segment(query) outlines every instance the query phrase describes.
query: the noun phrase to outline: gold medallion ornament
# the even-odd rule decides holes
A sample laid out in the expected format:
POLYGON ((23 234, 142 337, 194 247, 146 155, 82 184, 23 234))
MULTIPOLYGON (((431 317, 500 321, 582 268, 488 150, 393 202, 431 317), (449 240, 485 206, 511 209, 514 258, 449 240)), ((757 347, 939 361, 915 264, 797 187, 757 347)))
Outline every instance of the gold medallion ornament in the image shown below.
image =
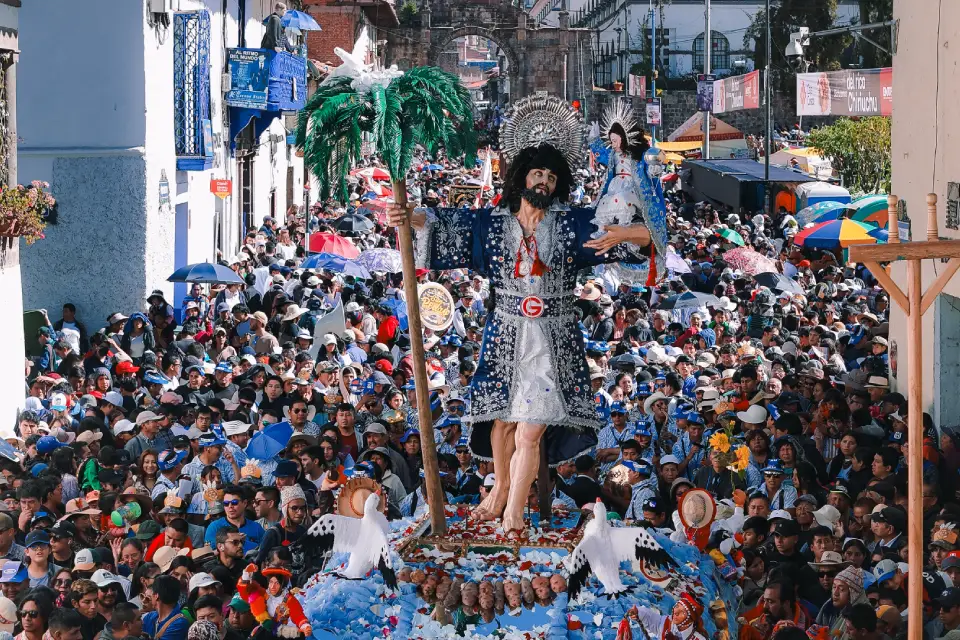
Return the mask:
POLYGON ((421 321, 425 327, 433 331, 444 331, 452 324, 454 313, 454 302, 451 294, 446 288, 437 283, 429 283, 419 287, 419 300, 421 321))

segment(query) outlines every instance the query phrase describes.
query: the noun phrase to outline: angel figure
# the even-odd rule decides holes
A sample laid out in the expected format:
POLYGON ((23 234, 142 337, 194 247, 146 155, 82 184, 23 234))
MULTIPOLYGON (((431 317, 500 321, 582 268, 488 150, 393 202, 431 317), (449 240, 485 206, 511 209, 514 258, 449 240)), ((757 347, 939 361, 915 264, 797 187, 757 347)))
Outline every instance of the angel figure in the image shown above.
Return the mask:
POLYGON ((595 208, 594 224, 600 229, 593 236, 600 237, 606 227, 617 225, 644 224, 650 231, 653 250, 635 248, 631 253, 635 260, 629 263, 606 265, 600 268, 616 273, 621 278, 652 285, 665 274, 666 249, 668 238, 666 231, 666 209, 659 177, 663 170, 663 159, 660 153, 651 149, 632 109, 623 102, 617 101, 606 109, 602 119, 601 136, 590 147, 598 156, 598 161, 607 167, 607 177, 595 208))

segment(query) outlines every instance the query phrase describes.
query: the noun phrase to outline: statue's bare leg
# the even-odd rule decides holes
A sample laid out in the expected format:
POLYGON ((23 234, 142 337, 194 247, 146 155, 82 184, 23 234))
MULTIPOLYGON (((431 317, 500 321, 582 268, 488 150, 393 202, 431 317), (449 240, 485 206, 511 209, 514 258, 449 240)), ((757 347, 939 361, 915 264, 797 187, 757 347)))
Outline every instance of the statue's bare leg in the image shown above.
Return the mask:
POLYGON ((493 520, 500 517, 504 510, 511 484, 510 472, 510 462, 516 449, 515 438, 517 423, 496 420, 491 431, 491 441, 494 465, 495 479, 495 485, 488 495, 472 513, 474 519, 485 521, 493 520))
POLYGON ((518 531, 524 531, 523 513, 528 497, 530 488, 537 475, 539 469, 541 440, 547 425, 522 422, 517 425, 515 438, 516 444, 516 451, 510 462, 510 487, 503 519, 503 532, 518 531))

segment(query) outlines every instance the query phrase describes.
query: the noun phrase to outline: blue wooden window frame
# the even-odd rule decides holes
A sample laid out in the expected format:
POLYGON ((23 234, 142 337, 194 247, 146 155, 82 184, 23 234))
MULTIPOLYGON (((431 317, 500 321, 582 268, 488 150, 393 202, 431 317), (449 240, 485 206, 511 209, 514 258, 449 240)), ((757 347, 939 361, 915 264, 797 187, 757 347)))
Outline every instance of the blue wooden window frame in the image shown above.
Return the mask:
POLYGON ((210 54, 211 20, 209 11, 174 13, 174 121, 175 143, 178 170, 197 171, 211 168, 213 163, 213 142, 211 138, 210 101, 210 54))

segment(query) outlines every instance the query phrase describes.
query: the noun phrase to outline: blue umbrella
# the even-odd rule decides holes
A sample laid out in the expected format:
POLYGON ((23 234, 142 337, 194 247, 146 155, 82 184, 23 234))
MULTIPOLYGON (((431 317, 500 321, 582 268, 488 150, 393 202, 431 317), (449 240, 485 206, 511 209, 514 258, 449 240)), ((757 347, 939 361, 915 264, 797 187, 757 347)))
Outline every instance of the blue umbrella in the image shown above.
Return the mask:
POLYGON ((309 269, 326 269, 330 271, 363 279, 369 279, 373 277, 368 269, 354 261, 350 260, 338 255, 326 253, 321 253, 309 257, 303 261, 300 268, 309 269))
POLYGON ((364 267, 353 261, 348 261, 345 265, 343 270, 339 273, 357 278, 364 279, 372 279, 372 274, 364 267))
POLYGON ((217 264, 207 263, 197 263, 182 267, 169 276, 167 280, 170 282, 193 283, 244 284, 244 280, 235 272, 228 267, 217 264))
POLYGON ((282 451, 293 434, 293 427, 288 421, 282 421, 268 426, 253 435, 245 450, 248 457, 260 460, 271 460, 282 451))
POLYGON ((323 253, 314 254, 308 257, 301 263, 300 267, 304 269, 327 269, 333 271, 339 271, 348 260, 342 256, 335 254, 323 252, 323 253))
POLYGON ((441 165, 437 164, 427 164, 423 169, 424 171, 429 170, 433 171, 436 170, 442 170, 445 168, 441 165))
POLYGON ((406 331, 408 328, 408 320, 406 302, 402 300, 390 299, 384 299, 383 302, 393 310, 394 314, 397 318, 402 331, 406 331))
POLYGON ((709 306, 716 307, 720 306, 720 300, 715 296, 703 293, 688 291, 687 292, 667 298, 660 303, 659 310, 668 310, 707 307, 709 306))
POLYGON ((821 222, 838 218, 848 205, 834 201, 823 201, 800 210, 795 217, 801 229, 807 225, 817 220, 821 222), (828 214, 835 214, 831 217, 827 217, 828 214))
MULTIPOLYGON (((294 10, 287 10, 280 22, 284 28, 294 28, 303 31, 313 30, 318 31, 322 30, 320 25, 316 22, 314 18, 305 12, 294 10)), ((269 21, 269 17, 263 20, 263 25, 269 21)))

